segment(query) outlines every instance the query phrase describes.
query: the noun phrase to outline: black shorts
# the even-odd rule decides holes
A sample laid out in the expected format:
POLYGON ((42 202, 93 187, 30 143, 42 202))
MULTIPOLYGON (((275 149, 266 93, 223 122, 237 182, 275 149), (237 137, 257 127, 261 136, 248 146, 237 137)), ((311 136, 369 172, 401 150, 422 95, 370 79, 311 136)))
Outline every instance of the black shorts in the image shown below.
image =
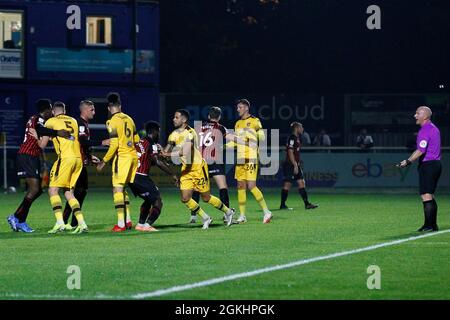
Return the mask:
POLYGON ((284 162, 283 165, 283 181, 288 182, 292 182, 300 180, 303 180, 304 178, 303 172, 300 166, 297 163, 298 169, 298 174, 294 175, 294 166, 289 162, 284 162))
POLYGON ((208 166, 209 176, 226 175, 225 170, 225 164, 221 164, 211 163, 213 164, 208 164, 208 166))
POLYGON ((434 194, 440 177, 442 171, 441 162, 438 160, 434 161, 429 161, 423 162, 418 166, 419 176, 419 191, 421 195, 427 193, 434 194))
POLYGON ((19 178, 34 178, 39 179, 41 178, 40 173, 41 175, 41 161, 39 156, 33 156, 25 154, 17 154, 17 174, 19 178))
POLYGON ((135 196, 135 197, 139 197, 143 199, 152 203, 157 199, 160 198, 160 193, 158 188, 155 184, 150 177, 136 174, 134 182, 129 184, 129 186, 135 196))
POLYGON ((88 188, 88 174, 87 169, 84 165, 79 176, 75 186, 76 189, 82 189, 87 190, 88 188))

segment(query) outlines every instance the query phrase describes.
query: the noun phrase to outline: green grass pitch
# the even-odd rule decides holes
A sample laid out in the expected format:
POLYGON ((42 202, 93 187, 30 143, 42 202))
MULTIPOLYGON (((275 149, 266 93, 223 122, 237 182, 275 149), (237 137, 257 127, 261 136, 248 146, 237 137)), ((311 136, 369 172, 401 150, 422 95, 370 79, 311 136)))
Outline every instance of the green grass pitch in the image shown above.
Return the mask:
MULTIPOLYGON (((0 299, 130 299, 135 295, 268 267, 369 246, 419 235, 415 230, 421 225, 423 217, 420 199, 416 194, 393 195, 379 194, 315 194, 310 190, 310 200, 321 205, 318 209, 305 211, 295 190, 291 191, 288 203, 294 211, 273 210, 274 220, 268 225, 262 224, 262 214, 252 196, 248 193, 248 223, 225 228, 221 220, 221 214, 207 204, 202 205, 215 220, 210 230, 201 230, 201 224, 188 225, 189 213, 179 201, 177 190, 163 189, 162 193, 164 204, 163 213, 155 225, 160 231, 156 233, 140 233, 134 230, 121 234, 115 234, 109 231, 117 220, 110 191, 93 190, 89 192, 83 209, 90 230, 88 234, 76 235, 64 234, 48 235, 47 231, 54 225, 54 217, 46 193, 32 206, 28 221, 37 232, 30 234, 11 232, 5 218, 19 205, 23 194, 0 195, 1 210, 0 237, 0 299), (67 285, 67 268, 72 265, 79 266, 81 271, 81 290, 68 290, 67 285)), ((450 251, 450 232, 377 249, 230 281, 159 296, 155 299, 450 299, 449 255, 450 251), (368 290, 367 285, 367 267, 375 264, 381 269, 381 290, 368 290)), ((439 225, 441 230, 450 229, 450 195, 440 195, 438 199, 439 209, 439 225)), ((279 207, 279 190, 266 190, 264 194, 270 209, 279 207)), ((141 200, 132 198, 133 223, 136 223, 141 200)), ((231 190, 231 203, 237 207, 235 190, 231 190)))

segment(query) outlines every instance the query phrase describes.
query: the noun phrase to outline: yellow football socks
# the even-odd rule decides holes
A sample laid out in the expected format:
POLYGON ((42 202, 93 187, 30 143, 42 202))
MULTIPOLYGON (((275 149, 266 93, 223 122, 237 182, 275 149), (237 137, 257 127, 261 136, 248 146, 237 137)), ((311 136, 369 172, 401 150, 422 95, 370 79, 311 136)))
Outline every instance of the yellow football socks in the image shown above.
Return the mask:
POLYGON ((123 192, 115 192, 113 196, 114 200, 114 203, 117 214, 118 220, 118 226, 122 228, 126 227, 125 226, 125 220, 124 222, 125 214, 125 209, 124 196, 123 192))
POLYGON ((246 206, 246 189, 238 189, 238 201, 240 213, 241 216, 245 216, 246 206))
POLYGON ((55 195, 50 197, 50 202, 56 219, 58 224, 64 224, 62 210, 62 204, 61 199, 59 195, 55 195))
POLYGON ((255 187, 249 191, 253 194, 253 195, 258 203, 259 203, 260 207, 264 210, 268 210, 268 208, 263 196, 262 192, 256 187, 255 187))
POLYGON ((84 218, 82 213, 80 207, 78 200, 75 198, 72 199, 68 201, 68 202, 78 222, 78 225, 83 225, 84 223, 84 218))
POLYGON ((185 205, 191 210, 192 214, 197 214, 202 217, 203 220, 207 219, 209 216, 201 209, 199 205, 195 200, 191 199, 187 202, 185 202, 185 205))
POLYGON ((210 204, 219 210, 220 210, 225 213, 227 213, 229 209, 226 205, 222 203, 222 201, 218 198, 214 196, 211 195, 210 200, 207 202, 210 204))

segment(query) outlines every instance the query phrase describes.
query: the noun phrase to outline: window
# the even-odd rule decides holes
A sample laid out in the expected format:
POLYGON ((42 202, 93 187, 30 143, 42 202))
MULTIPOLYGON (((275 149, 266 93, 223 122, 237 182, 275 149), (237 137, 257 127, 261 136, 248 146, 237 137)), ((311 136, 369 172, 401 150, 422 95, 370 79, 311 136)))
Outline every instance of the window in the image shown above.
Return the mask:
POLYGON ((18 11, 4 11, 0 10, 0 77, 5 78, 22 78, 22 64, 23 34, 22 30, 23 18, 23 13, 18 11))
POLYGON ((112 17, 102 17, 88 16, 86 23, 86 41, 87 45, 101 45, 106 46, 112 44, 112 17))

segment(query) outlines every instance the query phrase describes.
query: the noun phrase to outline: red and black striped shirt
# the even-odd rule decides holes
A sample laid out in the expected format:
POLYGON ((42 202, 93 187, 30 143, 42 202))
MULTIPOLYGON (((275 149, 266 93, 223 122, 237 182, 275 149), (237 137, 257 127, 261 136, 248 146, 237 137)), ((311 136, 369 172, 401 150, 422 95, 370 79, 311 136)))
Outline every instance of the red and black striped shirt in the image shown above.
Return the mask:
POLYGON ((44 118, 39 115, 33 115, 28 121, 26 125, 24 139, 19 149, 18 154, 26 154, 32 156, 39 157, 42 153, 42 149, 39 147, 38 142, 30 133, 29 130, 30 128, 37 129, 38 126, 44 126, 45 122, 44 118))
POLYGON ((88 144, 83 144, 81 140, 88 141, 90 140, 90 134, 89 125, 87 121, 80 117, 81 118, 77 118, 77 120, 79 131, 78 137, 79 137, 80 144, 80 148, 83 164, 84 166, 88 165, 91 159, 91 146, 88 144))
POLYGON ((147 176, 152 165, 156 158, 158 151, 157 145, 153 142, 151 138, 147 136, 148 137, 141 138, 139 142, 134 145, 137 151, 138 157, 138 167, 136 173, 138 174, 147 176))
POLYGON ((291 134, 288 138, 286 144, 286 161, 290 163, 289 158, 287 151, 290 149, 292 149, 294 153, 294 157, 296 162, 299 163, 300 161, 300 154, 301 142, 300 137, 297 136, 293 134, 291 134))
POLYGON ((198 131, 199 139, 199 146, 202 156, 208 164, 216 163, 218 160, 223 161, 222 152, 223 148, 224 137, 228 134, 228 130, 222 125, 215 121, 204 121, 198 131))

